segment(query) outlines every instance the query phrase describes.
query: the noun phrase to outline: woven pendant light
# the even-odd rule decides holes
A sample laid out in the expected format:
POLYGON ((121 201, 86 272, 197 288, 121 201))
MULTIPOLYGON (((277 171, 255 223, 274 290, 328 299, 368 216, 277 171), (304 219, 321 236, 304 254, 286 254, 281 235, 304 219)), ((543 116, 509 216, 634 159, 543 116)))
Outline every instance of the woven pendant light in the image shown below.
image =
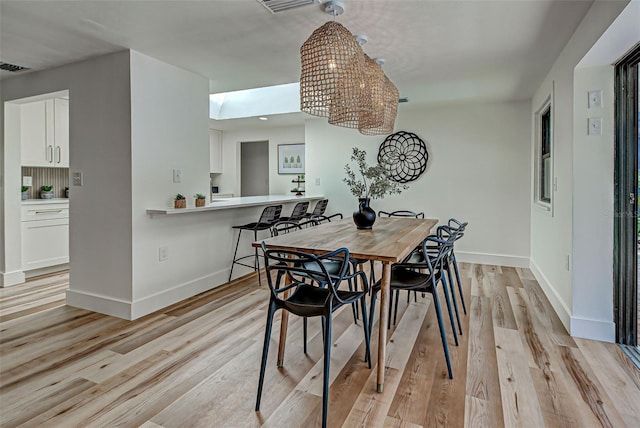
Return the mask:
POLYGON ((380 65, 374 60, 365 54, 365 94, 364 103, 361 107, 361 111, 358 129, 366 129, 379 128, 383 126, 385 109, 385 84, 387 79, 380 65))
POLYGON ((360 127, 359 132, 364 135, 383 135, 392 133, 395 125, 399 96, 399 92, 395 85, 390 81, 386 75, 384 77, 385 82, 384 87, 384 113, 382 125, 377 127, 360 127))
POLYGON ((301 111, 317 116, 328 117, 330 108, 338 98, 352 97, 353 93, 349 87, 345 87, 346 82, 361 82, 364 68, 363 52, 351 33, 342 25, 334 21, 329 21, 314 31, 300 48, 301 57, 300 100, 301 111), (338 84, 343 85, 338 92, 338 84))

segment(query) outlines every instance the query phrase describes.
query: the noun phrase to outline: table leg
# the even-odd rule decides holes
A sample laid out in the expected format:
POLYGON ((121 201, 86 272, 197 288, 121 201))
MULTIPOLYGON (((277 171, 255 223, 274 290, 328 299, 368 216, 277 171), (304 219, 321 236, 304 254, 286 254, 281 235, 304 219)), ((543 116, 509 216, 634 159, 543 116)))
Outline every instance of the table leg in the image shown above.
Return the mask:
POLYGON ((390 265, 388 262, 383 262, 381 283, 380 300, 379 332, 378 351, 377 382, 377 392, 383 392, 386 360, 387 326, 388 322, 388 311, 390 292, 390 278, 391 274, 390 265))
POLYGON ((277 362, 277 367, 283 367, 286 339, 288 323, 288 317, 289 313, 284 309, 281 313, 281 322, 279 344, 277 362))

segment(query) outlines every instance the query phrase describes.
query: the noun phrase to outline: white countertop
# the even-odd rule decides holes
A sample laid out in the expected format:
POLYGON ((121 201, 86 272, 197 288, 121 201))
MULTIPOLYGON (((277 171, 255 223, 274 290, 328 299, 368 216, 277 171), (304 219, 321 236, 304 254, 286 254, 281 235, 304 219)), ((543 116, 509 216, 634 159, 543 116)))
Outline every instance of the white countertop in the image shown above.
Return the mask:
POLYGON ((50 204, 69 203, 69 198, 55 198, 51 199, 33 199, 23 200, 21 201, 22 205, 33 205, 46 204, 50 204))
POLYGON ((323 195, 315 196, 303 196, 281 195, 267 195, 263 196, 237 197, 222 199, 215 199, 209 204, 204 207, 189 206, 186 208, 177 209, 173 208, 147 209, 147 214, 151 215, 160 214, 164 214, 168 215, 220 210, 235 208, 240 208, 273 204, 278 203, 286 203, 304 201, 308 201, 324 199, 323 195))

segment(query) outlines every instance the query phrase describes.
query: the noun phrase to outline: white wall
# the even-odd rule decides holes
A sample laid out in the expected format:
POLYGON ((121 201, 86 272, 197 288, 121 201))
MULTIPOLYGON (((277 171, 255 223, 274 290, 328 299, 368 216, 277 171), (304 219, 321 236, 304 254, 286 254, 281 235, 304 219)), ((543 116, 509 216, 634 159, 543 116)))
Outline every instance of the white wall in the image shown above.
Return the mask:
MULTIPOLYGON (((95 295, 116 302, 120 309, 125 308, 119 303, 131 301, 131 226, 130 105, 129 53, 124 51, 40 72, 31 73, 2 81, 2 102, 68 89, 70 98, 70 170, 84 172, 84 186, 73 188, 73 198, 70 203, 70 292, 80 288, 88 295, 95 295)), ((12 193, 4 195, 6 245, 12 245, 15 230, 20 230, 19 198, 12 193)), ((5 176, 5 187, 17 189, 20 184, 20 158, 19 141, 4 141, 5 164, 18 166, 17 170, 5 176)), ((4 253, 15 252, 17 247, 8 247, 4 253)), ((95 307, 99 311, 105 308, 95 307)))
MULTIPOLYGON (((557 189, 554 193, 554 212, 552 217, 531 202, 531 268, 559 316, 572 335, 604 340, 613 340, 611 279, 610 274, 612 240, 611 219, 604 214, 612 208, 611 190, 612 176, 612 148, 604 144, 596 147, 596 139, 585 137, 586 115, 584 108, 587 98, 587 87, 594 83, 604 90, 605 102, 612 103, 611 86, 606 83, 608 71, 604 69, 578 72, 578 81, 574 82, 574 68, 593 46, 626 5, 627 1, 595 2, 557 59, 532 99, 532 111, 537 110, 554 86, 554 173, 557 180, 557 189), (580 246, 593 243, 585 235, 592 235, 597 230, 595 237, 600 239, 600 254, 595 258, 592 250, 575 250, 580 246), (600 180, 593 189, 599 196, 588 195, 595 180, 600 180), (566 256, 570 257, 570 269, 566 268, 566 256), (594 206, 595 202, 609 205, 594 206), (582 281, 589 277, 588 284, 582 281)), ((603 126, 611 126, 611 109, 603 109, 603 126)))
MULTIPOLYGON (((219 181, 220 192, 240 195, 241 176, 240 171, 240 142, 269 141, 269 186, 270 194, 291 194, 290 190, 296 186, 290 182, 296 175, 279 175, 277 168, 278 163, 277 156, 277 145, 282 144, 299 144, 305 142, 305 126, 292 126, 290 127, 278 127, 259 129, 252 129, 222 132, 223 150, 223 172, 220 176, 219 181)), ((306 193, 311 196, 317 193, 306 193)), ((311 187, 307 182, 307 188, 311 187)))
MULTIPOLYGON (((451 216, 470 222, 466 233, 457 250, 460 260, 515 266, 528 266, 529 248, 529 226, 530 170, 529 156, 530 106, 527 102, 505 102, 409 108, 401 105, 395 129, 414 132, 427 143, 429 160, 426 172, 400 195, 372 201, 371 205, 376 210, 406 209, 425 212, 426 216, 445 222, 451 216)), ((328 125, 323 119, 311 119, 306 122, 307 189, 313 193, 322 193, 329 198, 328 212, 341 212, 349 217, 356 207, 356 200, 342 180, 344 176, 344 165, 348 162, 353 146, 366 150, 370 163, 374 162, 380 144, 386 136, 364 137, 355 130, 328 125), (316 178, 320 179, 320 186, 315 186, 316 178)))
MULTIPOLYGON (((133 51, 131 55, 131 124, 132 181, 133 277, 133 317, 157 309, 150 301, 154 295, 160 295, 193 279, 209 272, 211 254, 199 250, 202 232, 190 225, 192 218, 182 216, 177 222, 166 222, 151 218, 146 213, 146 209, 155 206, 171 206, 174 194, 181 193, 187 197, 187 204, 193 207, 195 193, 208 194, 209 178, 209 156, 207 79, 133 51), (159 263, 158 256, 159 246, 169 245, 169 261, 159 263), (173 169, 180 169, 182 173, 181 183, 173 183, 173 169)), ((157 296, 156 301, 163 300, 157 296)))

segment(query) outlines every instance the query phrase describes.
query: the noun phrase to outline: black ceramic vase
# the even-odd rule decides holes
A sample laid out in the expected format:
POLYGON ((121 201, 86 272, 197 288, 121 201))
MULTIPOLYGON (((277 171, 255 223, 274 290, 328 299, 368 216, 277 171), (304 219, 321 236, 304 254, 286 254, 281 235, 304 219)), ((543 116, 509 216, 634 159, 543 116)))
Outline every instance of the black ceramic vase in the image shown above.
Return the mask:
POLYGON ((357 210, 353 214, 353 219, 358 229, 365 230, 371 230, 374 223, 376 219, 376 214, 374 210, 369 206, 370 200, 369 198, 359 198, 359 206, 357 210))

